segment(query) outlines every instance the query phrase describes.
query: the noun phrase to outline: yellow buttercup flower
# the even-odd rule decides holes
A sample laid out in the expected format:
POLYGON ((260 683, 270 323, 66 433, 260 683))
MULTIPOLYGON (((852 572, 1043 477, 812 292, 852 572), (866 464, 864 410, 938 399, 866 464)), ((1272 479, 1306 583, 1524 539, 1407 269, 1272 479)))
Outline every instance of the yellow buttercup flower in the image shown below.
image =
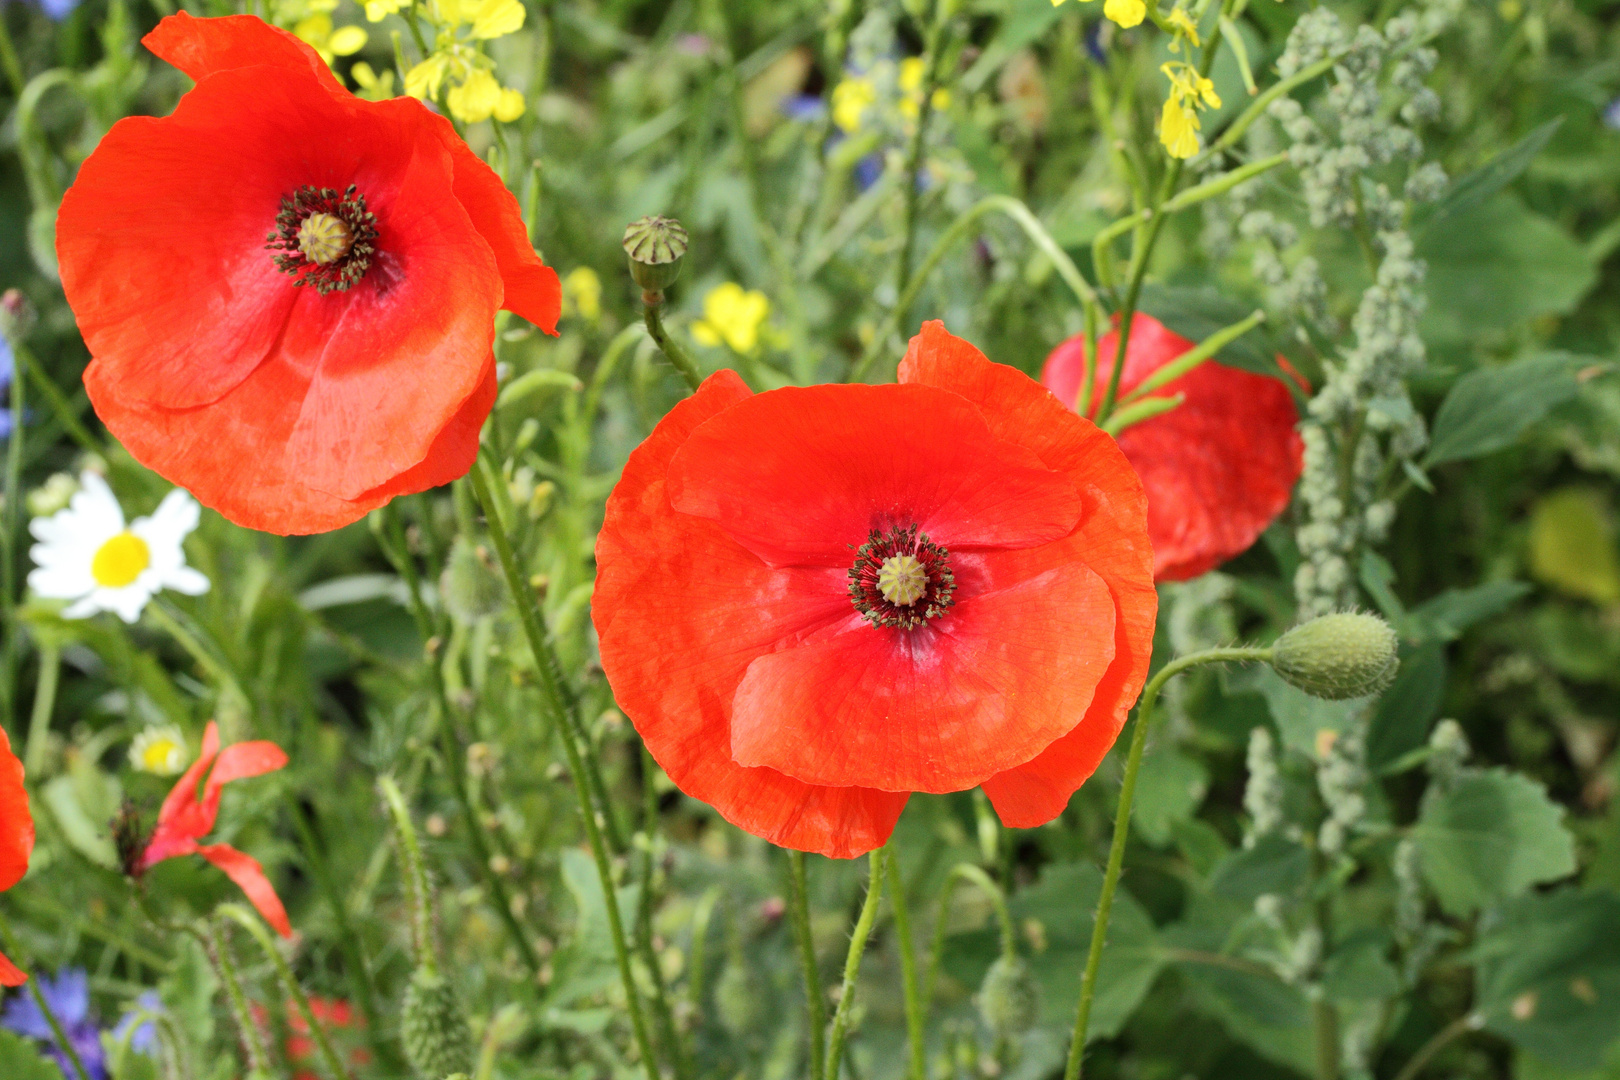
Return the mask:
POLYGON ((761 328, 769 314, 769 301, 762 292, 745 290, 737 283, 727 282, 709 291, 704 300, 704 317, 692 325, 692 337, 704 345, 715 346, 723 342, 735 352, 746 354, 754 352, 758 347, 761 328))
POLYGON ((838 127, 848 133, 859 131, 865 111, 876 102, 876 90, 871 80, 864 77, 844 78, 834 87, 831 99, 832 116, 838 127))

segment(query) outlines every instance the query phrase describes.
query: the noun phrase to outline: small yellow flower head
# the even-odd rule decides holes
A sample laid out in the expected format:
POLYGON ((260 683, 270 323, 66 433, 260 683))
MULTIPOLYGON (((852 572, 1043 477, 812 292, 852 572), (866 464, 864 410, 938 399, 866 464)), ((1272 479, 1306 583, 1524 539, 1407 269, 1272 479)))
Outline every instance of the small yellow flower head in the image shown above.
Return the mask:
POLYGON ((704 318, 692 324, 692 336, 701 343, 710 346, 719 345, 722 341, 734 351, 743 354, 753 353, 758 347, 761 328, 769 314, 769 301, 762 292, 746 291, 737 283, 727 282, 712 289, 704 299, 704 318))
POLYGON ((1199 47, 1201 43, 1196 24, 1184 8, 1176 7, 1167 15, 1166 20, 1175 30, 1175 38, 1169 46, 1172 51, 1179 51, 1181 38, 1188 40, 1193 47, 1199 47))
POLYGON ((1121 27, 1127 29, 1137 26, 1145 19, 1147 9, 1144 0, 1105 0, 1104 15, 1121 27))
POLYGON ((380 21, 390 14, 394 14, 406 7, 406 0, 364 0, 364 9, 367 20, 374 23, 380 21))
POLYGON ((494 118, 503 123, 510 123, 521 117, 526 110, 526 103, 521 92, 511 88, 503 88, 493 111, 494 118))
POLYGON ((140 732, 131 743, 128 759, 136 770, 160 776, 173 776, 181 772, 188 762, 189 757, 182 732, 172 725, 151 726, 140 732))
POLYGON ((876 102, 876 90, 871 80, 865 77, 845 78, 833 88, 831 106, 834 123, 848 134, 859 131, 865 111, 876 102))
POLYGON ((405 79, 405 93, 420 100, 436 98, 449 69, 451 59, 446 53, 435 53, 411 68, 405 79))
MULTIPOLYGON (((514 32, 522 26, 525 18, 525 9, 519 0, 483 0, 472 11, 473 37, 481 39, 491 39, 514 32)), ((469 4, 463 4, 461 16, 466 17, 469 4)))
POLYGON ((394 70, 388 69, 379 74, 366 61, 358 61, 349 72, 359 89, 356 95, 366 100, 375 101, 385 100, 393 96, 394 70))
POLYGON ((1182 159, 1190 158, 1199 151, 1198 133, 1201 129, 1198 108, 1218 108, 1222 104, 1210 79, 1199 74, 1196 68, 1185 62, 1173 61, 1162 65, 1162 70, 1171 83, 1161 115, 1160 132, 1161 141, 1171 156, 1182 159))
POLYGON ((908 57, 901 61, 898 71, 897 85, 901 91, 909 94, 918 91, 921 87, 925 70, 925 61, 920 57, 908 57))
POLYGON ((575 313, 593 325, 601 318, 601 306, 602 284, 598 274, 590 267, 580 266, 569 272, 562 281, 564 309, 575 313))
POLYGON ((490 119, 500 101, 502 89, 491 73, 483 68, 473 70, 462 83, 452 88, 447 94, 446 103, 452 115, 463 123, 477 123, 490 119))
POLYGON ((298 38, 313 47, 330 66, 336 56, 349 56, 361 50, 368 40, 367 32, 362 27, 350 26, 334 29, 331 17, 323 12, 305 17, 294 26, 293 31, 298 38))

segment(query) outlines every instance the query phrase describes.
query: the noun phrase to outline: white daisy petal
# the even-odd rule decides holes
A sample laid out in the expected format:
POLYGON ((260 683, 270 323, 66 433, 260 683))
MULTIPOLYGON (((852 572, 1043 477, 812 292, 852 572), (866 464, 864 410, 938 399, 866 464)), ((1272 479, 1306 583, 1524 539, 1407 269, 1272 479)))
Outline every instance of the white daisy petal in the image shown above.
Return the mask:
POLYGON ((200 518, 200 508, 196 501, 183 489, 176 488, 168 493, 150 517, 137 520, 131 529, 144 538, 157 537, 171 538, 176 545, 197 528, 200 518))
POLYGON ((100 602, 97 593, 91 593, 63 611, 62 616, 67 619, 80 619, 90 617, 105 609, 100 602))
POLYGON ((184 565, 166 571, 162 576, 161 586, 195 597, 207 593, 212 585, 209 580, 202 572, 184 565))

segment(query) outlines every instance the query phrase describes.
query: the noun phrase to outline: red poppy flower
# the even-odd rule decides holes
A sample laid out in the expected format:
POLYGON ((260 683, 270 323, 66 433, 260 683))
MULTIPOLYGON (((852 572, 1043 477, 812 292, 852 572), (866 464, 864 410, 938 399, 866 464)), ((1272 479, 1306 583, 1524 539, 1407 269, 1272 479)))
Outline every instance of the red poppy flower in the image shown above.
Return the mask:
MULTIPOLYGON (((11 750, 9 739, 4 731, 0 728, 0 892, 11 888, 26 875, 35 839, 35 829, 24 784, 24 766, 11 750)), ((0 986, 14 987, 23 985, 29 977, 0 953, 0 986)))
POLYGON ((884 844, 910 793, 984 788, 1007 825, 1029 827, 1056 817, 1112 744, 1146 674, 1156 608, 1141 486, 1114 442, 1015 369, 994 364, 933 321, 912 341, 896 386, 834 385, 751 393, 734 372, 720 371, 665 417, 627 463, 599 536, 593 613, 604 667, 620 704, 675 783, 740 827, 784 846, 847 858, 884 844))
POLYGON ((169 117, 121 119, 86 161, 59 209, 57 243, 63 286, 93 358, 84 380, 97 414, 135 457, 239 524, 285 534, 334 529, 399 495, 446 483, 471 467, 481 424, 494 402, 493 318, 503 307, 552 332, 561 307, 558 279, 530 247, 514 197, 455 134, 448 121, 409 97, 369 103, 346 92, 311 47, 251 16, 197 19, 183 13, 166 18, 143 41, 197 82, 169 117))
MULTIPOLYGON (((1148 531, 1153 543, 1155 580, 1178 581, 1198 576, 1247 549, 1286 507, 1303 465, 1303 443, 1296 429, 1299 417, 1292 395, 1279 380, 1209 362, 1154 391, 1157 396, 1186 395, 1181 406, 1128 428, 1119 435, 1119 445, 1140 476, 1148 497, 1148 531)), ((1120 387, 1122 395, 1164 365, 1195 347, 1150 316, 1135 315, 1120 387)), ((1041 381, 1067 404, 1077 401, 1084 365, 1084 337, 1075 337, 1056 347, 1045 363, 1041 381)), ((1117 348, 1117 333, 1112 331, 1099 340, 1098 386, 1106 386, 1117 348)))
POLYGON ((226 783, 278 770, 287 765, 287 755, 271 741, 240 742, 220 750, 217 724, 211 721, 206 728, 200 755, 179 780, 161 806, 158 823, 139 863, 143 871, 166 859, 197 853, 220 869, 240 887, 267 922, 284 936, 291 937, 291 927, 283 906, 258 861, 227 844, 203 846, 197 843, 215 827, 222 788, 226 783), (206 772, 207 780, 199 797, 198 789, 206 772))

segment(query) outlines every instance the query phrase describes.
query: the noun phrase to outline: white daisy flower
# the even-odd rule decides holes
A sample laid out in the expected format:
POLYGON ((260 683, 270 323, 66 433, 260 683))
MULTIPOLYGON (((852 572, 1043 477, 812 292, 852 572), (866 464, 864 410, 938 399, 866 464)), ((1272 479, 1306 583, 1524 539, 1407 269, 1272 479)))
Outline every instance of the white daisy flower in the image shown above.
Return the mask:
POLYGON ((189 758, 183 734, 174 725, 157 725, 145 728, 133 740, 129 750, 129 758, 133 767, 140 771, 162 776, 178 775, 188 763, 189 758))
POLYGON ((152 596, 166 587, 191 596, 207 592, 210 583, 202 573, 186 565, 181 541, 198 525, 200 510, 194 499, 182 489, 171 490, 151 517, 141 518, 126 526, 121 506, 104 480, 96 473, 86 472, 80 476, 80 488, 63 511, 31 521, 29 530, 38 541, 29 552, 37 567, 28 575, 28 585, 41 597, 76 601, 62 613, 68 618, 85 618, 102 611, 116 612, 127 624, 135 622, 152 596))

